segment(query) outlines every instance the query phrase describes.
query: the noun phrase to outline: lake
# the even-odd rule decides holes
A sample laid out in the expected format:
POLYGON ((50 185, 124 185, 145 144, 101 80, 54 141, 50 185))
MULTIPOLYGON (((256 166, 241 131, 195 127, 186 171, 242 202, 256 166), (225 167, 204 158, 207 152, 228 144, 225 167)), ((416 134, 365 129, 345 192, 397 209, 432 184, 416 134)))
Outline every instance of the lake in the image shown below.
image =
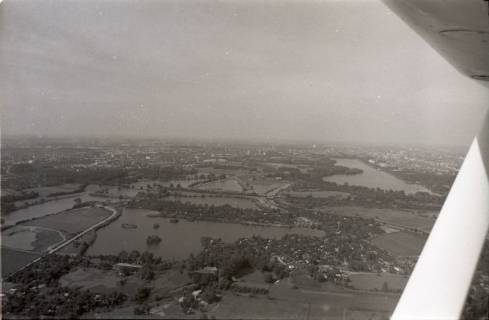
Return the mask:
POLYGON ((252 226, 237 224, 196 221, 192 222, 181 220, 177 223, 172 223, 166 218, 151 218, 146 215, 156 212, 143 209, 124 209, 120 218, 104 228, 97 231, 97 238, 95 242, 87 251, 87 255, 116 254, 123 250, 129 252, 133 250, 148 251, 165 259, 187 259, 191 253, 198 254, 201 250, 201 237, 221 238, 224 242, 233 242, 240 238, 256 235, 268 238, 280 238, 285 235, 293 233, 314 236, 323 236, 323 231, 304 228, 289 228, 258 226, 252 226), (149 247, 146 243, 147 235, 157 235, 163 240, 157 245, 149 247), (121 227, 123 223, 137 225, 136 229, 126 229, 121 227), (155 223, 161 226, 157 229, 152 228, 155 223))
POLYGON ((363 173, 354 175, 336 175, 324 177, 322 181, 333 182, 341 185, 347 183, 350 185, 363 186, 371 188, 378 188, 386 190, 403 191, 407 193, 414 193, 421 191, 431 193, 430 190, 418 184, 410 184, 398 178, 391 174, 371 166, 357 159, 347 159, 341 158, 336 160, 336 165, 352 168, 357 168, 363 170, 363 173))

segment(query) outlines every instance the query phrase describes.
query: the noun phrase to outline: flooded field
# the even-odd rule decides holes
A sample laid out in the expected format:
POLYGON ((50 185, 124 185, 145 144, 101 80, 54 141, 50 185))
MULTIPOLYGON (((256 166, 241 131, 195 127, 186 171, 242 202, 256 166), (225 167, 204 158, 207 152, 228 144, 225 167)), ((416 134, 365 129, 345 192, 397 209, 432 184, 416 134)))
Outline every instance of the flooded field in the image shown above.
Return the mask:
POLYGON ((152 211, 141 209, 124 209, 120 218, 108 226, 98 231, 97 240, 88 250, 87 255, 110 254, 118 254, 121 250, 129 251, 134 250, 149 251, 165 259, 186 259, 191 253, 196 254, 201 250, 201 237, 207 237, 220 238, 228 243, 243 237, 250 237, 254 235, 270 238, 280 238, 287 234, 296 233, 314 236, 323 236, 322 231, 303 228, 288 228, 257 226, 209 222, 189 222, 181 219, 178 223, 172 223, 169 219, 147 217, 152 211), (148 246, 146 240, 149 235, 157 235, 162 238, 162 242, 155 246, 148 246), (133 229, 122 228, 121 224, 134 225, 138 227, 133 229), (158 229, 153 228, 155 223, 160 224, 158 229))
POLYGON ((341 184, 347 183, 351 185, 363 186, 371 188, 378 188, 386 190, 403 191, 407 193, 414 193, 421 191, 431 193, 428 189, 420 185, 407 183, 391 174, 385 172, 368 165, 357 159, 347 159, 341 158, 336 160, 336 165, 352 168, 357 168, 363 170, 364 173, 352 175, 335 175, 322 178, 325 181, 341 184))

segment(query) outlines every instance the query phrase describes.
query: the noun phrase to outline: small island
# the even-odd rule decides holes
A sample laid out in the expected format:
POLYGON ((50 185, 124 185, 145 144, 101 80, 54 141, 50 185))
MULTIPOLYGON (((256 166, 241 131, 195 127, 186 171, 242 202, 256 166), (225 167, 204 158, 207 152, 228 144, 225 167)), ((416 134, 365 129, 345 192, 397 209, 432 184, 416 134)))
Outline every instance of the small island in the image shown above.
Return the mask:
POLYGON ((130 224, 125 223, 121 224, 122 228, 127 229, 136 229, 138 226, 134 224, 130 224))
POLYGON ((159 236, 153 235, 151 235, 147 237, 146 242, 149 245, 155 245, 159 244, 162 240, 159 236))

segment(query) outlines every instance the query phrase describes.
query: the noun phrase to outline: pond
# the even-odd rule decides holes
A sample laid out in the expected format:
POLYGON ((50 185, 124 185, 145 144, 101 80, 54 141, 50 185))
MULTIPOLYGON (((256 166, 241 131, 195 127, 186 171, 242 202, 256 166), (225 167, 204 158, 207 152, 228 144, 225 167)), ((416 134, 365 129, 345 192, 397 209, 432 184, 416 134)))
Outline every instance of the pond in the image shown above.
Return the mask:
POLYGON ((341 158, 336 160, 336 165, 352 168, 357 168, 363 170, 364 173, 352 175, 334 175, 322 178, 324 181, 336 183, 342 185, 347 182, 350 185, 363 186, 371 188, 378 188, 386 190, 403 191, 407 193, 414 193, 421 191, 431 193, 427 188, 418 184, 410 184, 398 178, 393 175, 371 166, 357 159, 347 159, 341 158))
POLYGON ((97 238, 95 242, 87 251, 87 255, 116 254, 123 250, 129 252, 133 250, 148 251, 169 260, 174 259, 187 259, 191 253, 196 254, 201 251, 201 237, 221 238, 224 242, 233 242, 240 238, 256 235, 268 238, 280 238, 285 235, 294 233, 312 236, 323 236, 323 231, 304 228, 289 228, 258 226, 252 226, 237 224, 198 221, 192 222, 181 220, 177 223, 172 223, 168 218, 153 218, 146 215, 156 212, 143 209, 124 209, 120 218, 104 228, 97 231, 97 238), (148 247, 146 240, 149 235, 158 235, 163 240, 157 245, 148 247), (121 224, 136 225, 138 228, 123 228, 121 224), (155 223, 159 224, 159 229, 152 228, 155 223))

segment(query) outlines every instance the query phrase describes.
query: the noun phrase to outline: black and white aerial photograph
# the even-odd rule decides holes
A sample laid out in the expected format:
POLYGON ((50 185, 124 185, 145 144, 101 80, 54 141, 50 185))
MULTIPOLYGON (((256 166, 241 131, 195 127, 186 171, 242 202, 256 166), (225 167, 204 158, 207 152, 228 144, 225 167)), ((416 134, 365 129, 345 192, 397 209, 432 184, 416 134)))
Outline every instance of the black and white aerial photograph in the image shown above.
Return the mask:
POLYGON ((489 177, 489 119, 485 116, 489 102, 489 2, 479 0, 50 0, 6 0, 0 3, 1 211, 1 319, 241 319, 334 320, 489 319, 489 177))

